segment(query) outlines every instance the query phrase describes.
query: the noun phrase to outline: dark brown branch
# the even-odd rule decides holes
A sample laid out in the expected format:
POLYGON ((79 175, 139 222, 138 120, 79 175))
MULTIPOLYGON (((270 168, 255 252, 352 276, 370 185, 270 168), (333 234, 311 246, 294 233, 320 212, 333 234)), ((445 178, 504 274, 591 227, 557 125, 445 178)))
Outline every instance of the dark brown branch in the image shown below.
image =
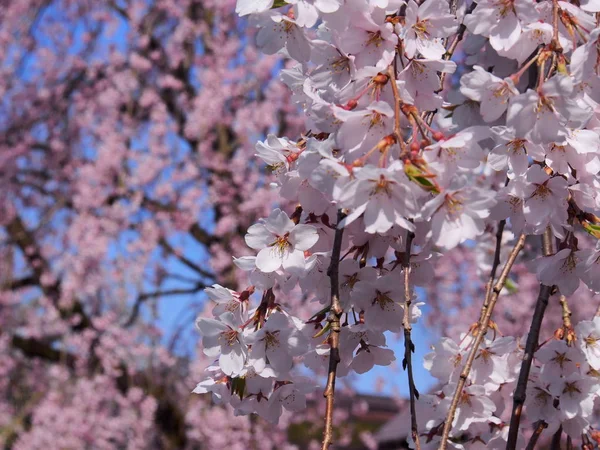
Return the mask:
POLYGON ((0 280, 0 291, 9 290, 13 291, 28 287, 37 286, 36 279, 30 275, 26 277, 17 279, 11 279, 1 282, 0 280))
POLYGON ((539 421, 538 421, 533 434, 530 439, 525 450, 534 450, 538 440, 542 433, 548 426, 548 425, 545 421, 541 420, 539 421))
POLYGON ((182 263, 200 275, 212 279, 215 275, 208 272, 192 261, 183 255, 173 248, 165 238, 160 238, 159 243, 163 249, 176 258, 182 263))
POLYGON ((492 292, 492 289, 496 274, 498 268, 500 264, 500 258, 502 243, 502 237, 506 222, 506 220, 501 220, 498 225, 498 228, 496 234, 496 244, 493 262, 488 282, 486 285, 486 290, 485 299, 481 309, 480 315, 479 322, 481 322, 487 308, 489 304, 489 300, 492 292))
POLYGON ((346 216, 341 209, 338 211, 336 228, 330 265, 327 272, 330 279, 331 288, 330 309, 328 320, 330 327, 329 341, 330 347, 330 353, 328 375, 324 396, 326 400, 325 423, 323 437, 322 450, 328 450, 333 441, 333 419, 335 387, 337 368, 340 361, 339 348, 339 336, 341 329, 341 318, 343 311, 339 297, 339 265, 341 252, 343 232, 343 228, 339 228, 339 224, 346 216))
POLYGON ((560 450, 560 443, 563 429, 562 428, 562 424, 553 436, 550 447, 550 450, 560 450))
POLYGON ((76 357, 69 353, 55 349, 49 344, 34 338, 26 338, 16 335, 12 336, 12 346, 21 351, 25 356, 36 358, 40 358, 50 362, 57 363, 64 362, 69 368, 73 369, 75 366, 76 357))
MULTIPOLYGON (((545 313, 552 290, 552 286, 548 286, 541 284, 529 332, 527 338, 524 357, 521 367, 517 384, 513 398, 513 407, 511 417, 506 449, 509 450, 515 450, 517 442, 522 411, 526 398, 526 391, 534 353, 537 350, 542 321, 545 313)), ((550 256, 553 252, 552 243, 553 237, 548 228, 543 236, 543 253, 545 257, 550 256)))
POLYGON ((23 254, 33 272, 32 276, 46 297, 50 299, 62 318, 68 319, 78 315, 80 319, 79 322, 71 327, 75 331, 79 331, 86 328, 94 328, 91 320, 85 312, 82 305, 79 301, 75 301, 69 309, 60 306, 60 280, 50 285, 42 282, 42 274, 50 272, 50 267, 48 261, 43 257, 32 232, 28 230, 21 218, 17 214, 5 227, 6 231, 10 238, 17 246, 23 254))
POLYGON ((404 339, 404 355, 403 366, 407 373, 409 386, 410 402, 411 426, 411 435, 414 442, 416 450, 421 450, 419 437, 418 424, 415 402, 419 395, 414 382, 414 377, 412 365, 412 354, 415 348, 411 335, 412 327, 410 321, 410 308, 412 301, 412 293, 410 287, 410 270, 411 266, 410 262, 412 242, 415 234, 408 230, 407 234, 406 247, 402 264, 404 272, 404 313, 403 317, 404 339))

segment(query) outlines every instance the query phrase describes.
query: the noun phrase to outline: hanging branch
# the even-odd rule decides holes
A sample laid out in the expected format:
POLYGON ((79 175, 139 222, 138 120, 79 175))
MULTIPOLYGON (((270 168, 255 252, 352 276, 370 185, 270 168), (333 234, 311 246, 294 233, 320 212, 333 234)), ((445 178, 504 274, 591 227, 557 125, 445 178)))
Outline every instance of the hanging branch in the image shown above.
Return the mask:
POLYGON ((551 443, 550 450, 560 450, 560 445, 561 437, 563 429, 561 424, 558 430, 557 430, 553 436, 551 443))
POLYGON ((561 306, 562 314, 562 320, 563 324, 562 329, 557 330, 561 332, 562 337, 570 347, 576 339, 576 335, 571 320, 572 312, 569 307, 567 297, 561 294, 559 301, 561 306))
POLYGON ((403 139, 401 129, 401 109, 400 109, 403 104, 396 81, 396 71, 391 64, 388 68, 388 75, 390 79, 391 86, 394 98, 394 123, 393 134, 400 147, 401 151, 401 156, 405 156, 409 151, 406 144, 403 139))
POLYGON ((542 433, 548 426, 548 425, 545 421, 541 420, 539 421, 538 421, 533 434, 530 439, 525 450, 534 450, 535 446, 537 443, 542 433))
POLYGON ((403 322, 404 334, 404 353, 403 368, 407 371, 409 387, 410 399, 411 427, 411 435, 414 442, 416 450, 421 449, 418 431, 418 425, 415 402, 419 395, 415 387, 413 370, 412 365, 412 354, 415 349, 411 336, 412 327, 410 321, 410 308, 412 301, 412 294, 410 288, 410 261, 412 241, 415 234, 408 230, 405 252, 403 256, 402 266, 404 271, 404 295, 405 299, 404 306, 403 322))
POLYGON ((341 209, 338 211, 336 229, 333 246, 330 265, 327 273, 330 279, 331 288, 330 305, 330 310, 328 320, 330 327, 329 341, 330 347, 330 356, 327 382, 324 394, 326 400, 325 423, 323 437, 322 450, 327 450, 333 441, 333 418, 335 386, 337 367, 340 361, 339 348, 339 335, 341 328, 341 318, 343 311, 339 297, 339 266, 342 243, 343 228, 339 228, 339 224, 346 216, 341 209))
POLYGON ((481 322, 489 304, 490 296, 491 298, 492 289, 496 274, 498 268, 500 264, 500 256, 502 244, 502 237, 506 222, 506 220, 504 219, 499 222, 498 227, 496 234, 496 243, 495 252, 489 279, 486 285, 486 290, 485 299, 481 309, 479 323, 481 322))
POLYGON ((491 316, 500 293, 504 286, 519 253, 523 249, 525 242, 525 234, 521 234, 512 250, 497 282, 494 286, 487 309, 482 319, 478 324, 478 331, 468 356, 464 367, 460 375, 457 385, 444 425, 441 443, 439 449, 446 450, 448 438, 450 433, 455 415, 464 387, 480 345, 488 329, 491 316))
MULTIPOLYGON (((553 287, 540 284, 540 289, 526 343, 525 353, 521 367, 517 384, 513 398, 513 408, 511 417, 506 449, 509 450, 514 450, 516 447, 522 410, 526 397, 526 391, 534 353, 538 347, 539 336, 542 322, 544 315, 553 287)), ((547 228, 543 236, 543 255, 546 257, 553 254, 553 247, 552 243, 553 237, 550 228, 547 228)))

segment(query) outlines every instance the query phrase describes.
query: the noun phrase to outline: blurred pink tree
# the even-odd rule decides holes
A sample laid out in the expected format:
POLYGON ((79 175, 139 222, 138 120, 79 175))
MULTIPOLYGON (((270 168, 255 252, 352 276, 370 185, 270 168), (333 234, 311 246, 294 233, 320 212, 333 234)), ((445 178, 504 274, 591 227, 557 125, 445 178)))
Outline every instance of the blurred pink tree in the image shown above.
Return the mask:
MULTIPOLYGON (((417 97, 417 90, 435 89, 434 103, 442 110, 437 78, 424 88, 400 79, 390 59, 381 73, 366 51, 357 62, 363 72, 332 70, 335 89, 349 84, 345 105, 313 96, 307 112, 312 121, 330 132, 306 131, 297 103, 313 94, 301 71, 287 71, 287 83, 296 89, 293 93, 275 76, 286 63, 276 56, 264 56, 253 46, 256 30, 237 17, 235 9, 266 13, 270 21, 258 39, 267 52, 279 51, 276 32, 289 33, 317 24, 316 3, 325 15, 338 0, 269 2, 239 0, 0 1, 0 326, 0 443, 8 448, 168 448, 289 449, 287 428, 291 421, 313 420, 310 412, 284 415, 276 427, 253 416, 235 417, 231 408, 214 406, 207 397, 189 394, 204 373, 211 361, 199 351, 191 355, 176 351, 181 335, 175 329, 168 343, 156 321, 160 305, 198 294, 198 308, 191 310, 187 325, 202 308, 201 292, 215 283, 242 292, 250 285, 243 270, 234 270, 232 256, 253 255, 270 229, 263 225, 251 233, 252 251, 243 239, 249 227, 270 214, 276 203, 297 200, 304 208, 286 204, 286 223, 307 242, 281 240, 281 258, 259 260, 264 273, 275 273, 293 250, 301 261, 319 252, 322 263, 334 240, 332 205, 299 177, 288 177, 281 196, 270 188, 270 174, 255 156, 255 142, 270 134, 298 139, 296 144, 270 137, 262 147, 263 159, 271 157, 285 177, 309 144, 318 146, 341 127, 339 139, 350 148, 365 124, 350 113, 372 90, 398 105, 392 84, 417 97), (294 5, 283 17, 267 11, 294 5), (298 4, 305 15, 293 18, 298 4), (332 104, 339 117, 329 114, 332 104)), ((443 257, 429 249, 421 255, 411 255, 412 238, 386 235, 393 223, 374 223, 364 230, 355 228, 336 249, 346 246, 350 270, 359 264, 382 272, 389 244, 395 249, 390 272, 398 266, 414 271, 415 285, 425 286, 429 311, 424 317, 433 334, 460 339, 461 332, 474 334, 495 254, 506 260, 514 234, 506 235, 496 252, 496 241, 506 222, 492 219, 477 229, 477 245, 444 242, 447 236, 436 236, 438 247, 448 246, 443 257)), ((529 236, 489 325, 495 333, 511 336, 527 334, 540 280, 525 263, 541 255, 540 239, 529 236)), ((433 61, 452 54, 440 45, 417 48, 413 34, 405 33, 407 11, 384 15, 387 1, 371 2, 382 30, 399 29, 402 36, 364 30, 368 42, 395 59, 400 38, 413 45, 397 55, 400 61, 430 50, 433 61)), ((266 290, 255 318, 261 325, 278 326, 275 297, 304 322, 320 337, 327 310, 297 307, 310 298, 285 291, 299 280, 291 275, 266 290)), ((297 34, 284 43, 291 56, 304 64, 311 49, 332 66, 355 58, 362 47, 347 50, 351 58, 325 42, 297 34)), ((550 302, 540 340, 571 332, 567 306, 547 285, 550 302)), ((438 133, 412 123, 412 145, 401 150, 409 162, 432 144, 438 133)), ((592 318, 599 303, 590 290, 580 290, 571 305, 574 322, 592 318)), ((451 104, 455 126, 470 125, 472 100, 452 98, 440 91, 451 104)), ((354 168, 363 166, 375 149, 383 154, 401 138, 398 124, 394 139, 373 140, 373 150, 352 162, 354 168)), ((327 291, 326 267, 318 267, 302 288, 327 291)), ((507 174, 491 171, 475 181, 499 191, 507 174)), ((401 330, 397 317, 382 315, 365 321, 384 326, 374 331, 401 330)), ((317 70, 310 73, 316 92, 329 87, 329 79, 317 70)), ((362 208, 351 195, 338 194, 357 220, 362 208)), ((344 31, 346 46, 358 35, 344 20, 330 22, 344 31)), ((404 217, 416 216, 416 210, 396 214, 401 226, 414 227, 404 217)), ((330 356, 315 353, 313 364, 322 370, 330 356)), ((411 178, 430 190, 435 186, 413 172, 411 178)), ((512 390, 504 389, 495 401, 509 403, 512 390)), ((578 230, 582 250, 593 244, 578 230)), ((520 88, 529 89, 527 67, 520 88)), ((278 383, 274 403, 287 384, 278 383)), ((418 109, 401 111, 416 120, 418 109)), ((341 158, 339 149, 332 149, 329 159, 341 158)), ((385 110, 368 109, 380 120, 385 110)), ((598 128, 598 111, 588 127, 598 128)), ((364 317, 357 316, 353 325, 364 326, 364 317)), ((411 13, 416 19, 417 4, 410 1, 411 13)), ((389 365, 391 350, 380 354, 389 365)), ((419 105, 425 113, 438 107, 419 105)), ((472 8, 466 15, 476 24, 472 8)), ((345 413, 336 410, 338 424, 345 413)), ((247 394, 245 407, 255 399, 247 394)), ((308 156, 299 162, 311 166, 308 156)))
POLYGON ((206 400, 189 394, 207 361, 201 357, 181 357, 175 350, 178 334, 165 346, 154 313, 159 302, 176 302, 215 282, 234 288, 237 283, 230 255, 244 252, 243 233, 255 219, 268 213, 273 201, 263 167, 253 162, 254 140, 268 132, 297 134, 300 121, 286 88, 274 78, 281 59, 261 56, 251 44, 253 32, 235 15, 235 0, 100 1, 2 1, 0 5, 0 311, 0 444, 17 449, 53 448, 251 448, 251 439, 260 449, 285 442, 286 436, 271 427, 267 436, 248 417, 236 418, 227 409, 207 409, 206 400))

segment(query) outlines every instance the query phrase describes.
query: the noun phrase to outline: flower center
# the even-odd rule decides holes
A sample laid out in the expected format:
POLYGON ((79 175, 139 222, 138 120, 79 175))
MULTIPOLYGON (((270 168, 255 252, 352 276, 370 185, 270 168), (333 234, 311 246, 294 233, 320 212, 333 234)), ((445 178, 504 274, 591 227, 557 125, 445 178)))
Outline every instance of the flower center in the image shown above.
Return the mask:
POLYGON ((462 201, 448 194, 447 193, 445 200, 445 205, 447 210, 451 215, 455 215, 460 213, 463 209, 463 205, 462 201))
POLYGON ((429 35, 427 26, 428 24, 428 20, 421 20, 416 22, 413 26, 415 33, 418 37, 423 38, 429 37, 429 35))
POLYGON ((282 257, 291 246, 290 242, 288 241, 289 233, 287 233, 283 236, 277 236, 276 241, 270 245, 278 256, 282 257))
POLYGON ((514 13, 516 16, 516 12, 514 8, 514 1, 512 0, 501 0, 496 3, 496 5, 499 9, 499 13, 502 18, 506 17, 510 12, 514 13))
POLYGON ((368 32, 369 36, 366 43, 367 46, 373 45, 377 47, 379 47, 383 41, 384 40, 381 35, 381 34, 380 30, 376 32, 368 32))
POLYGON ((572 394, 577 393, 581 394, 581 391, 578 386, 576 382, 566 382, 563 390, 563 394, 565 393, 572 394))
POLYGON ((596 347, 598 339, 597 337, 590 335, 584 339, 586 346, 587 347, 596 347))
POLYGON ((375 298, 372 303, 373 305, 378 304, 381 309, 383 310, 387 309, 393 305, 394 301, 387 294, 390 292, 383 292, 383 293, 378 290, 377 289, 375 298))
MULTIPOLYGON (((508 85, 505 83, 501 83, 499 87, 493 90, 493 96, 497 98, 505 97, 507 95, 508 91, 508 85)), ((508 100, 506 99, 503 101, 505 102, 508 100)))
POLYGON ((350 276, 345 275, 346 280, 341 285, 341 287, 345 288, 349 288, 351 291, 358 280, 358 273, 355 273, 350 276))
POLYGON ((338 74, 344 72, 349 72, 350 68, 349 61, 347 57, 341 56, 341 57, 335 60, 330 64, 331 70, 333 72, 338 74))
POLYGON ((538 197, 544 200, 551 194, 551 190, 547 187, 545 183, 543 184, 538 184, 536 189, 532 195, 532 197, 538 197))
POLYGON ((264 340, 265 342, 265 348, 268 350, 275 347, 279 347, 280 345, 279 339, 278 334, 279 336, 279 331, 276 331, 272 332, 267 332, 266 331, 264 340))
POLYGON ((465 404, 471 406, 471 395, 464 391, 461 393, 460 400, 460 404, 465 404))
POLYGON ((563 369, 565 364, 572 361, 565 355, 567 354, 563 353, 556 352, 556 356, 552 359, 555 363, 559 365, 561 369, 563 369))
POLYGON ((577 259, 574 253, 572 251, 567 258, 566 257, 562 265, 563 272, 572 272, 575 270, 577 263, 577 259))
POLYGON ((220 335, 220 339, 222 339, 226 342, 228 346, 232 346, 237 342, 239 342, 238 337, 238 332, 232 329, 229 329, 229 330, 221 332, 220 335))
POLYGON ((371 195, 377 195, 382 193, 390 197, 392 193, 392 183, 388 180, 381 174, 379 180, 371 180, 376 183, 372 191, 371 195))
POLYGON ((515 154, 523 154, 525 151, 525 144, 526 140, 524 139, 517 138, 512 140, 507 143, 507 149, 511 152, 515 154))

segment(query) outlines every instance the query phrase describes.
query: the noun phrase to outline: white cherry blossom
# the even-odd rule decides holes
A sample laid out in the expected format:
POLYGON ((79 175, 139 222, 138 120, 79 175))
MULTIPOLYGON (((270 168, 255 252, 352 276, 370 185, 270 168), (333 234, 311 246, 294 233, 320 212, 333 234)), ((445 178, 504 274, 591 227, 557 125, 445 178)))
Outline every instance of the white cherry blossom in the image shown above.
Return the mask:
POLYGON ((467 97, 480 103, 480 111, 481 115, 486 122, 493 122, 502 116, 507 109, 510 98, 520 93, 515 87, 512 79, 508 78, 501 79, 488 72, 479 66, 474 66, 473 71, 462 76, 460 81, 461 85, 460 91, 467 97))
POLYGON ((218 320, 209 318, 199 317, 196 321, 196 326, 199 330, 203 338, 204 353, 208 356, 214 357, 219 356, 219 365, 222 371, 228 375, 236 375, 240 373, 244 367, 248 353, 248 349, 239 323, 236 322, 235 317, 231 312, 226 312, 220 316, 218 320))
POLYGON ((407 220, 416 215, 417 199, 417 192, 406 176, 401 162, 397 161, 385 169, 377 168, 370 166, 365 166, 354 171, 355 180, 349 183, 337 199, 340 205, 353 210, 343 222, 341 226, 347 226, 364 213, 365 232, 370 233, 383 233, 389 230, 395 224, 412 231, 415 227, 407 220))
POLYGON ((282 312, 273 312, 266 321, 264 326, 257 331, 252 333, 248 333, 245 337, 247 343, 251 345, 251 350, 249 356, 248 364, 252 365, 257 374, 261 374, 267 367, 267 362, 274 372, 279 375, 286 375, 292 367, 293 363, 293 357, 302 355, 306 350, 306 345, 300 333, 290 327, 289 319, 282 312))
POLYGON ((308 250, 318 241, 319 237, 316 228, 310 225, 296 224, 284 212, 276 208, 267 219, 262 222, 251 226, 245 239, 249 247, 260 250, 256 258, 256 267, 266 273, 273 272, 282 267, 294 274, 303 274, 306 268, 304 252, 308 250))

